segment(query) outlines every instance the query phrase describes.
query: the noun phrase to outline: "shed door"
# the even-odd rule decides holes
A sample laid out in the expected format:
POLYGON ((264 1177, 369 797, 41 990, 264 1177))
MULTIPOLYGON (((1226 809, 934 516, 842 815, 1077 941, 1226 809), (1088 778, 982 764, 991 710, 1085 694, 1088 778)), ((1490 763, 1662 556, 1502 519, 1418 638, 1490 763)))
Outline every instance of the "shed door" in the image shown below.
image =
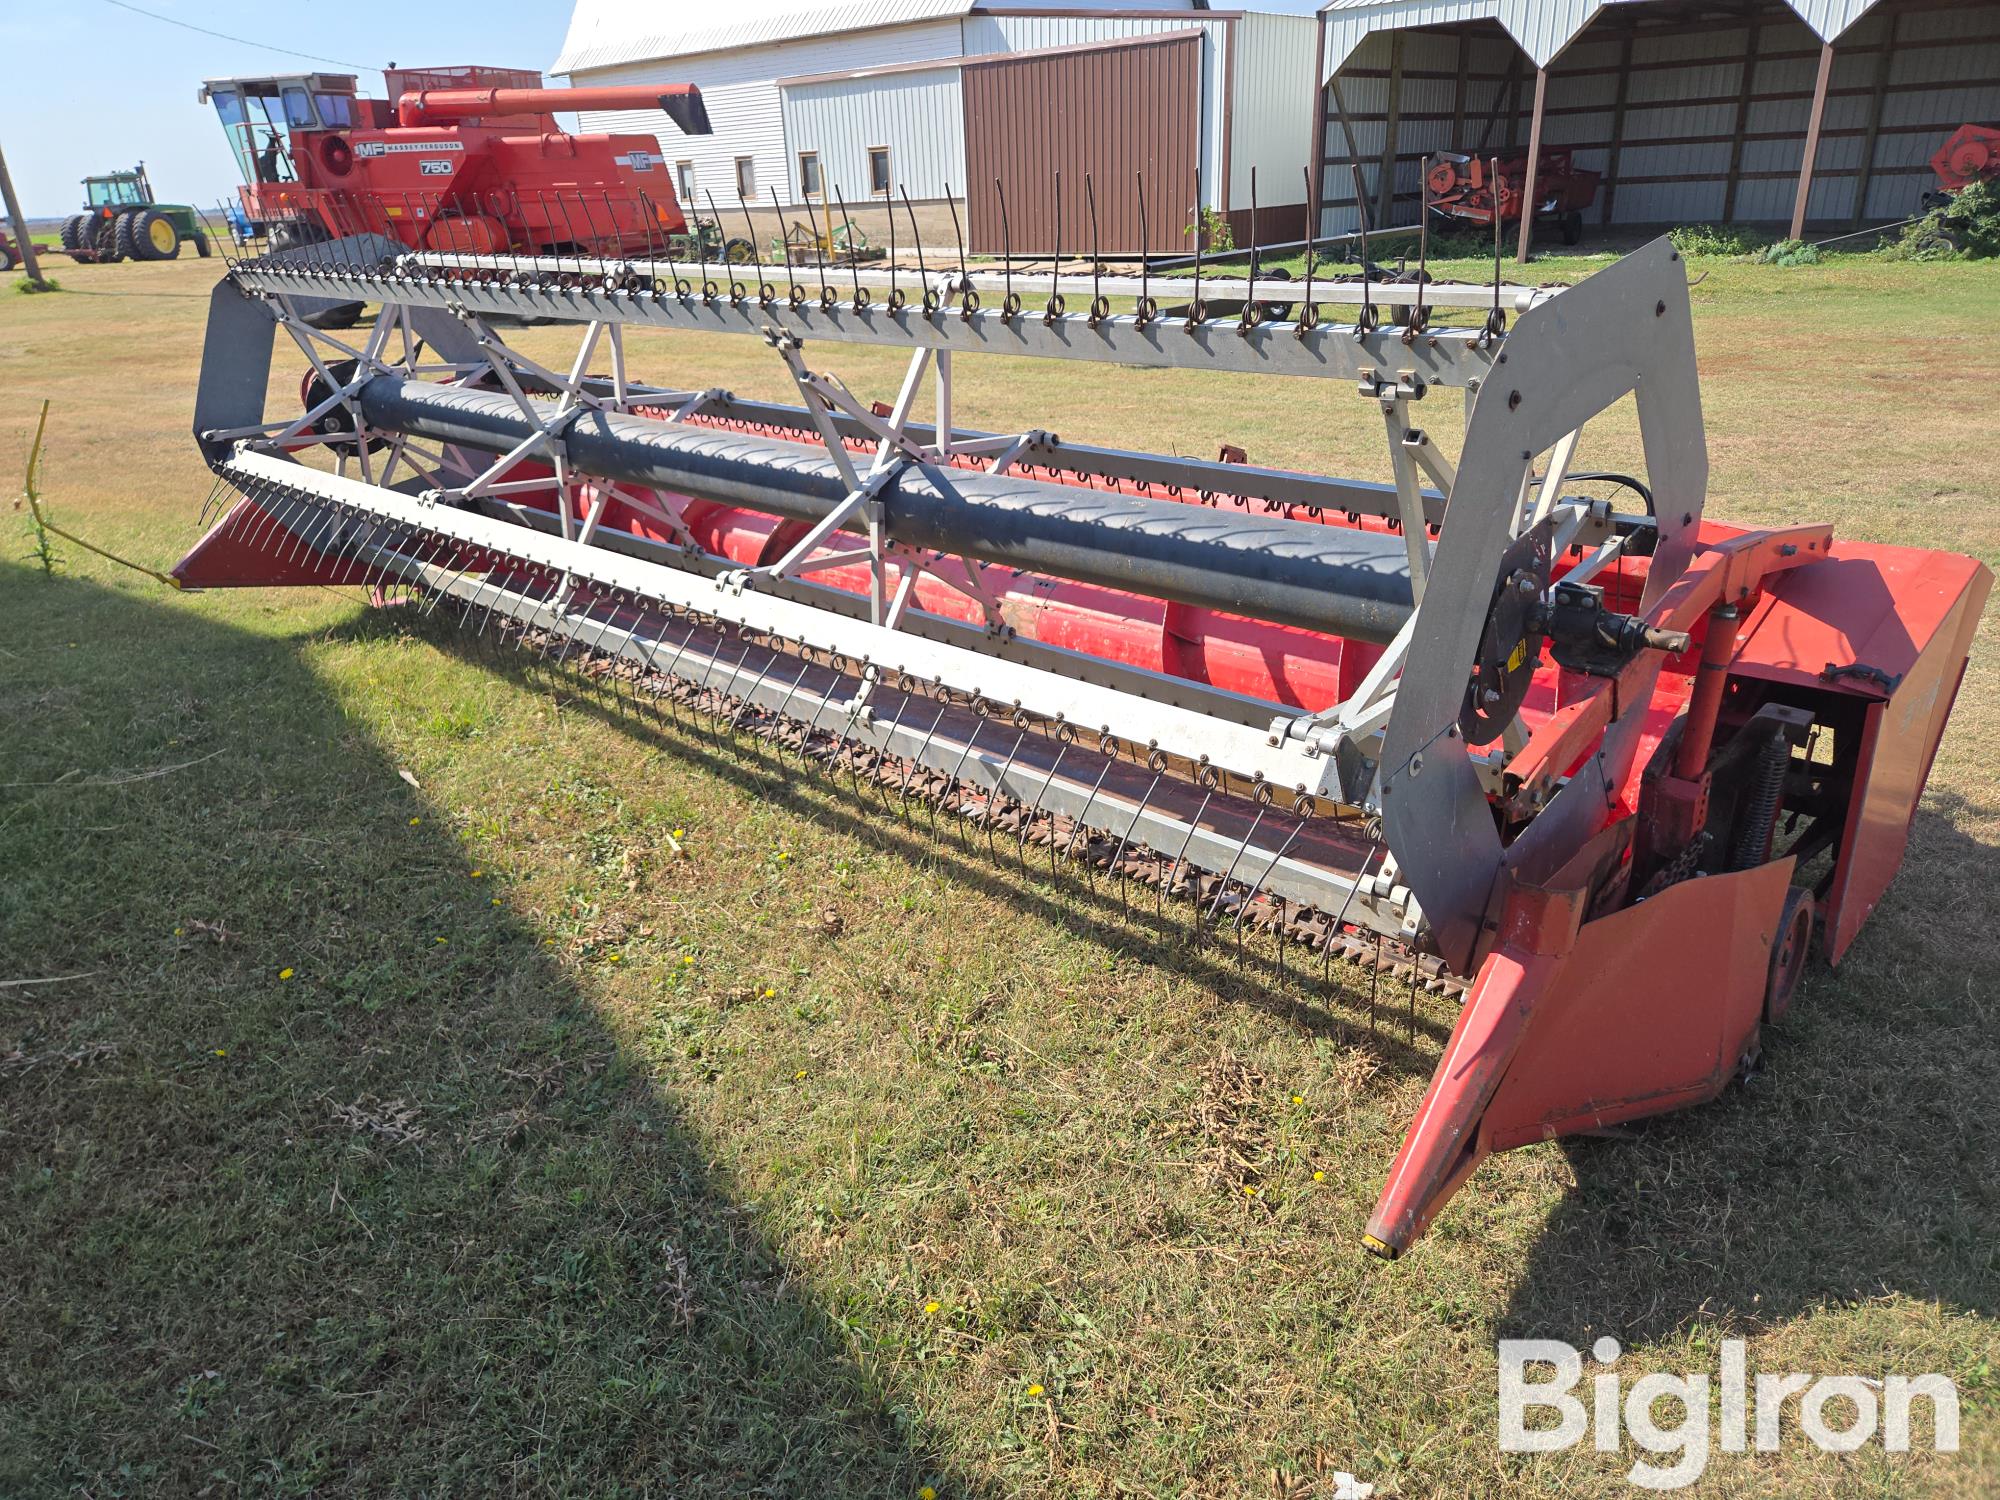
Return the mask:
POLYGON ((969 249, 979 254, 1090 255, 1093 231, 1085 178, 1095 190, 1097 240, 1104 256, 1137 254, 1143 246, 1137 187, 1143 172, 1146 218, 1143 247, 1156 256, 1190 251, 1200 134, 1202 37, 1182 33, 1017 58, 965 59, 963 70, 969 249), (1056 240, 1056 174, 1061 173, 1060 246, 1056 240), (1006 225, 1004 234, 998 181, 1004 188, 1006 225))

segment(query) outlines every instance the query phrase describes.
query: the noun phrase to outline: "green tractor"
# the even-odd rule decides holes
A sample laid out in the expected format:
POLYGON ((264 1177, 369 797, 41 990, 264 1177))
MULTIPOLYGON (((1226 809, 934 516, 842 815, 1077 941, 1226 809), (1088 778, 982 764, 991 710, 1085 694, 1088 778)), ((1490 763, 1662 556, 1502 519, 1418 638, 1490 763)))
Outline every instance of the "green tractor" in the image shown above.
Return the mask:
POLYGON ((157 203, 142 161, 134 170, 84 178, 88 207, 68 218, 60 228, 61 249, 79 262, 115 262, 126 259, 158 261, 177 258, 183 242, 191 242, 200 258, 212 255, 209 239, 192 206, 157 203))

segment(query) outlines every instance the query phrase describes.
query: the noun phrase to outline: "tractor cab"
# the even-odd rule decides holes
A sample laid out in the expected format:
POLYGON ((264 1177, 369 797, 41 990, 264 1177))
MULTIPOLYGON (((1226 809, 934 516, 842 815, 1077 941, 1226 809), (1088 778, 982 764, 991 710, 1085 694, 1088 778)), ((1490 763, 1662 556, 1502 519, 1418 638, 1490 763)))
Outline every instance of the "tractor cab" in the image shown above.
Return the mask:
POLYGON ((86 191, 86 205, 88 209, 101 212, 108 217, 120 210, 150 205, 154 200, 149 180, 142 162, 135 170, 90 177, 83 180, 86 191))
POLYGON ((203 82, 198 98, 214 106, 245 186, 297 182, 299 174, 293 155, 291 136, 294 131, 334 131, 376 123, 371 107, 377 102, 357 98, 355 75, 310 74, 213 79, 203 82))

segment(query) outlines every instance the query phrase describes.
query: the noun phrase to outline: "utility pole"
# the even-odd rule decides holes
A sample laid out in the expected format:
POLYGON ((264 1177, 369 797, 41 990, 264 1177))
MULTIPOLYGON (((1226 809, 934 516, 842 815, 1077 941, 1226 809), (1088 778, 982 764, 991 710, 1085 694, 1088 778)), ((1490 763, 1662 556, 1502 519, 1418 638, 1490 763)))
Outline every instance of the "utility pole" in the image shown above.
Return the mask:
POLYGON ((0 153, 0 198, 4 198, 5 209, 12 225, 26 275, 30 281, 43 290, 49 289, 39 270, 38 259, 5 162, 4 153, 0 153))

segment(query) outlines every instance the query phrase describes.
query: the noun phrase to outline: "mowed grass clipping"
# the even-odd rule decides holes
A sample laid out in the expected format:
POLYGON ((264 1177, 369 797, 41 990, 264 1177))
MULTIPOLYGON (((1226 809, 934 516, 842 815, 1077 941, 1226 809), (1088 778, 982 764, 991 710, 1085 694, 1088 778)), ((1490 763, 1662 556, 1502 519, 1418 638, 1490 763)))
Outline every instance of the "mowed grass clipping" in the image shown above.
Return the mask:
MULTIPOLYGON (((1713 1369, 1722 1338, 1747 1337, 1753 1370, 1952 1375, 1965 1403, 1958 1455, 1813 1454, 1716 1455, 1698 1494, 1976 1496, 2000 1484, 1994 1405, 2000 1230, 1994 894, 2000 883, 1995 621, 1986 621, 1898 881, 1838 975, 1818 966, 1751 1086, 1615 1141, 1548 1144, 1489 1162, 1406 1261, 1366 1258, 1358 1235, 1451 1015, 1221 949, 1188 947, 1182 920, 975 844, 699 726, 634 720, 587 686, 459 642, 437 621, 322 591, 173 594, 66 545, 54 579, 33 567, 24 513, 0 526, 0 1488, 10 1495, 448 1494, 1309 1496, 1346 1469, 1388 1495, 1620 1495, 1635 1450, 1507 1457, 1495 1447, 1496 1338, 1621 1339, 1620 1374, 1713 1369)), ((1841 534, 2000 555, 1991 394, 2000 384, 2000 274, 1853 259, 1800 270, 1696 264, 1714 514, 1745 523, 1827 518, 1841 534)), ((186 548, 208 480, 187 434, 212 262, 65 268, 61 296, 0 299, 0 483, 15 488, 41 397, 54 399, 44 489, 57 520, 156 567, 186 548)), ((1200 454, 1233 440, 1259 461, 1386 479, 1379 413, 1345 386, 999 363, 959 371, 962 421, 1200 454)), ((659 380, 788 400, 783 366, 752 340, 637 339, 634 366, 659 380)), ((868 398, 894 389, 889 355, 809 346, 868 398)), ((1632 463, 1630 424, 1613 413, 1578 465, 1632 463)), ((273 391, 295 402, 296 361, 280 354, 273 391)), ((1426 423, 1455 434, 1456 402, 1436 401, 1426 423)))

